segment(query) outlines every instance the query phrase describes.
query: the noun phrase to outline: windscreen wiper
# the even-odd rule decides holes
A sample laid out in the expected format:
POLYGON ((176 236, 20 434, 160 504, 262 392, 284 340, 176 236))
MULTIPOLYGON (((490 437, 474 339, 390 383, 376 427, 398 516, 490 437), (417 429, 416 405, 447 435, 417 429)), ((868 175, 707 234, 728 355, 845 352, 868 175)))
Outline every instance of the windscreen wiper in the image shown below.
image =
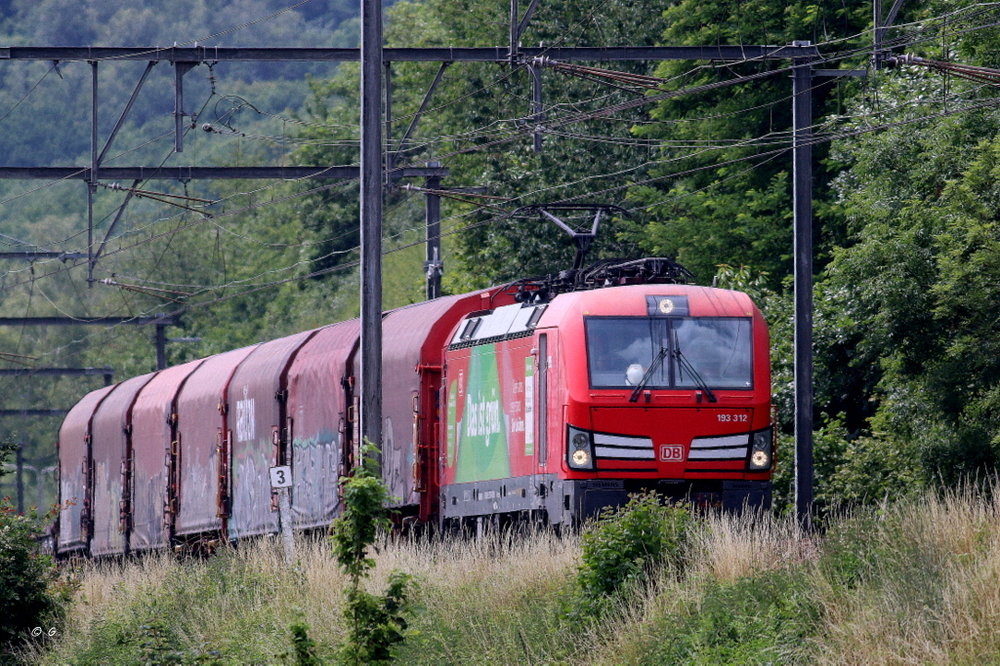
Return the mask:
POLYGON ((717 402, 717 398, 708 386, 698 371, 694 367, 683 353, 677 343, 675 337, 673 355, 676 360, 679 370, 685 370, 690 374, 697 384, 700 389, 703 390, 709 402, 713 403, 717 402))
POLYGON ((639 382, 636 386, 629 398, 629 402, 636 402, 640 394, 647 384, 655 371, 659 368, 669 352, 669 348, 662 345, 656 357, 655 357, 639 382))

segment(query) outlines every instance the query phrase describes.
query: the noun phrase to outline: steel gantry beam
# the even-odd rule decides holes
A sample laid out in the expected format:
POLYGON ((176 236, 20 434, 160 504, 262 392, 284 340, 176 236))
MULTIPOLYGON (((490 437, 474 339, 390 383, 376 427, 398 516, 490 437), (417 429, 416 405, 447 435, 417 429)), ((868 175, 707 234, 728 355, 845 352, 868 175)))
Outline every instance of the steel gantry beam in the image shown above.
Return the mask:
MULTIPOLYGON (((347 62, 360 60, 360 48, 208 47, 96 47, 12 46, 0 48, 0 60, 83 61, 161 61, 173 63, 207 63, 272 61, 287 62, 347 62)), ((697 46, 522 47, 517 52, 526 59, 544 55, 559 60, 595 61, 719 60, 728 62, 757 59, 782 60, 798 57, 819 56, 816 46, 788 46, 751 45, 741 46, 697 46)), ((382 59, 387 62, 510 62, 510 46, 496 47, 445 47, 383 48, 382 59)))
POLYGON ((0 376, 99 376, 106 377, 113 376, 114 372, 113 368, 109 367, 95 368, 96 367, 78 368, 66 368, 46 367, 44 368, 26 368, 20 369, 0 368, 0 376))
MULTIPOLYGON (((355 166, 244 166, 227 167, 207 166, 135 166, 131 167, 98 167, 95 180, 193 180, 216 179, 278 179, 353 180, 359 177, 359 168, 355 166)), ((89 167, 24 167, 0 166, 0 179, 47 180, 76 180, 90 182, 92 171, 89 167)), ((392 170, 389 174, 392 178, 431 177, 443 177, 448 175, 447 168, 405 167, 392 170)))

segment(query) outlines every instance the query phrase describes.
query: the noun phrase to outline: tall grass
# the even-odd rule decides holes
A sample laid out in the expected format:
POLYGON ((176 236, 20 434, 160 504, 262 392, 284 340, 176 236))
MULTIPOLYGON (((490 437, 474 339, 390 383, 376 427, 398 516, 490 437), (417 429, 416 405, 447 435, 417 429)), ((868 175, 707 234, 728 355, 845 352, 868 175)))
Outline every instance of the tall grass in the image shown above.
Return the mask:
MULTIPOLYGON (((180 561, 170 554, 157 554, 124 563, 84 563, 78 573, 82 583, 64 632, 39 659, 49 663, 127 663, 216 659, 226 662, 272 663, 290 660, 291 623, 305 622, 321 656, 330 658, 345 632, 340 608, 345 580, 323 539, 298 539, 298 565, 285 566, 279 544, 266 540, 223 551, 207 561, 180 561)), ((388 539, 374 556, 378 564, 369 582, 373 590, 384 588, 389 571, 397 569, 416 575, 418 613, 413 622, 414 632, 401 657, 407 663, 469 663, 486 657, 504 664, 530 662, 555 652, 572 651, 572 646, 547 646, 546 633, 561 617, 557 592, 572 580, 578 552, 576 538, 559 538, 549 531, 529 534, 504 533, 479 540, 420 539, 403 537, 388 539)))
POLYGON ((342 576, 319 542, 304 540, 298 545, 303 555, 300 567, 290 568, 283 563, 280 546, 267 540, 238 549, 227 549, 206 561, 181 561, 168 554, 156 554, 125 563, 86 563, 80 571, 81 587, 64 634, 45 658, 55 663, 90 663, 187 662, 199 659, 226 658, 233 661, 263 663, 283 659, 290 648, 290 623, 300 619, 322 631, 337 632, 340 624, 339 609, 342 576))
POLYGON ((683 575, 664 572, 633 600, 629 611, 604 619, 610 628, 595 653, 593 663, 622 664, 702 663, 941 664, 1000 663, 1000 501, 993 490, 983 493, 967 488, 927 494, 914 499, 859 510, 833 521, 825 535, 803 534, 794 520, 760 516, 711 515, 702 518, 690 536, 683 575))
POLYGON ((572 583, 578 561, 579 546, 576 537, 559 538, 549 530, 528 533, 506 532, 477 540, 438 540, 430 544, 411 541, 399 545, 400 558, 391 565, 417 574, 420 587, 416 600, 422 609, 414 625, 417 635, 407 643, 400 655, 400 662, 420 664, 457 664, 480 663, 518 664, 549 663, 568 660, 579 649, 576 632, 562 620, 562 598, 572 583))
POLYGON ((883 506, 878 512, 854 517, 842 524, 836 547, 827 550, 828 563, 843 568, 825 580, 828 586, 823 592, 826 630, 817 640, 819 660, 824 663, 921 663, 1000 663, 1000 499, 995 492, 984 495, 967 488, 934 494, 897 506, 883 506), (854 534, 845 535, 842 528, 854 526, 854 534), (853 570, 851 578, 844 580, 844 570, 853 570))
MULTIPOLYGON (((793 521, 766 516, 709 515, 697 519, 686 540, 683 566, 652 571, 647 586, 632 589, 589 621, 571 610, 579 595, 575 586, 580 559, 579 539, 546 531, 498 534, 481 540, 395 537, 382 542, 370 586, 382 590, 389 572, 400 569, 416 576, 415 611, 398 660, 410 664, 505 664, 820 663, 871 664, 1000 663, 1000 500, 965 488, 858 511, 833 521, 824 535, 805 535, 793 521)), ((291 624, 304 623, 321 659, 331 660, 344 633, 341 602, 345 581, 323 539, 299 539, 300 564, 290 568, 283 563, 279 546, 266 540, 225 551, 205 561, 179 561, 166 553, 118 564, 85 563, 79 571, 81 586, 64 632, 34 656, 45 663, 293 663, 291 624)))

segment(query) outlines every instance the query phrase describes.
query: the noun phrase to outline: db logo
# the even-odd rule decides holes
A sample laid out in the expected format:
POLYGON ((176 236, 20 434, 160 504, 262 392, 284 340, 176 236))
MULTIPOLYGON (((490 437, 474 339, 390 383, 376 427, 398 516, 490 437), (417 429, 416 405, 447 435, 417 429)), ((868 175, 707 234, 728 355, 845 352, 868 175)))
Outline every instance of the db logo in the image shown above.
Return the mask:
POLYGON ((684 447, 681 445, 661 445, 659 460, 663 462, 679 462, 684 460, 684 447))

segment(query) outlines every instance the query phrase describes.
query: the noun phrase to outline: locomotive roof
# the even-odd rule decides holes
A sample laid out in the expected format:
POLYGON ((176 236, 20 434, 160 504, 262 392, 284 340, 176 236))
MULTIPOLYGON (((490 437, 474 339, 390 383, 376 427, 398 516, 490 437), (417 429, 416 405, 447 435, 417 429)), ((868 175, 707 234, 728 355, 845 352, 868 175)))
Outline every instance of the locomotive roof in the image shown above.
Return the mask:
POLYGON ((748 295, 739 291, 692 285, 670 284, 649 284, 645 285, 631 285, 565 293, 553 298, 539 325, 554 323, 560 317, 569 315, 574 316, 586 315, 603 316, 645 316, 648 311, 647 297, 664 296, 681 296, 686 297, 688 312, 691 316, 720 317, 753 316, 755 307, 748 295))
POLYGON ((754 315, 755 307, 748 296, 743 292, 707 287, 663 283, 619 286, 568 292, 551 296, 547 302, 532 301, 505 305, 466 313, 452 334, 449 346, 451 350, 528 336, 538 327, 562 326, 569 320, 579 321, 582 316, 659 316, 667 314, 656 309, 664 301, 668 303, 674 315, 733 317, 750 317, 754 315), (675 302, 682 305, 675 309, 675 302))

